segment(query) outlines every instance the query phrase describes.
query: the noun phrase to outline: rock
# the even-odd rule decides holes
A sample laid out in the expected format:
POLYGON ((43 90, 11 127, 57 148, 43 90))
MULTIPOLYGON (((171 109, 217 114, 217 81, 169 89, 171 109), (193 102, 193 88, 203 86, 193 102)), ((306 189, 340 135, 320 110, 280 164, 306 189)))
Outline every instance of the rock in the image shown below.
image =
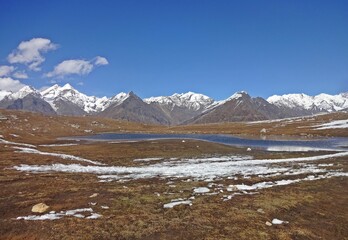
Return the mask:
POLYGON ((97 193, 95 193, 89 196, 91 198, 97 197, 99 194, 97 193))
POLYGON ((230 185, 225 189, 229 192, 236 191, 239 191, 239 189, 234 185, 230 185))
POLYGON ((8 118, 0 113, 0 120, 8 120, 8 118))
POLYGON ((267 129, 264 128, 260 130, 261 135, 263 133, 267 133, 267 129))
POLYGON ((260 209, 257 209, 257 212, 264 214, 265 212, 262 208, 258 208, 260 209))
POLYGON ((37 213, 42 213, 46 212, 49 208, 49 206, 44 203, 41 203, 37 204, 33 206, 31 211, 37 213))
POLYGON ((268 226, 272 226, 272 223, 268 221, 267 220, 265 224, 268 226))
POLYGON ((276 218, 275 217, 272 221, 272 224, 278 225, 282 224, 286 224, 290 222, 286 221, 280 220, 276 218))

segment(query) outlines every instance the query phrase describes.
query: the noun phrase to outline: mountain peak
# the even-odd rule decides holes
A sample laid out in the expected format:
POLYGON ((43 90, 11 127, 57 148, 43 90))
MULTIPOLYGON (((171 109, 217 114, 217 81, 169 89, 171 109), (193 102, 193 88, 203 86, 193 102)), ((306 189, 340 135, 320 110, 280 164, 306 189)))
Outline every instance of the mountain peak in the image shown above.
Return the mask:
POLYGON ((66 83, 62 88, 62 89, 67 90, 76 90, 68 83, 66 83))
POLYGON ((212 105, 215 101, 211 98, 202 94, 200 94, 189 91, 190 92, 184 93, 174 93, 173 95, 169 96, 168 96, 151 97, 143 100, 148 104, 153 103, 159 104, 161 105, 165 105, 171 108, 176 107, 174 106, 182 107, 196 111, 207 108, 208 106, 212 105))
POLYGON ((244 91, 239 91, 241 92, 237 92, 232 95, 232 96, 227 99, 227 100, 238 99, 245 97, 250 97, 248 93, 244 91))
POLYGON ((131 91, 127 94, 130 96, 138 96, 132 91, 131 91))
POLYGON ((31 86, 25 86, 18 91, 20 92, 36 92, 36 90, 31 86))
POLYGON ((10 91, 4 90, 0 90, 0 101, 6 97, 7 96, 13 93, 10 91))
POLYGON ((312 111, 314 113, 325 111, 331 112, 332 111, 338 111, 344 109, 348 107, 348 95, 342 94, 335 95, 323 94, 319 94, 315 96, 310 96, 303 93, 298 94, 294 94, 276 95, 271 96, 266 100, 270 103, 275 105, 279 107, 284 107, 292 109, 304 109, 308 111, 312 111))
POLYGON ((17 92, 12 94, 11 94, 6 97, 9 97, 11 99, 21 99, 25 97, 30 94, 34 95, 38 97, 41 97, 40 93, 34 88, 30 86, 26 86, 22 88, 17 92))

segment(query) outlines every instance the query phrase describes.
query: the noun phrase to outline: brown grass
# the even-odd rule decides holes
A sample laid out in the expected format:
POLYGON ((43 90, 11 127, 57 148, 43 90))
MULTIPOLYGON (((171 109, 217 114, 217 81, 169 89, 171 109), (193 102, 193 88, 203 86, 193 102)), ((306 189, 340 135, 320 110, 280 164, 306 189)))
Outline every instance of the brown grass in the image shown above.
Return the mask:
MULTIPOLYGON (((215 196, 197 196, 192 206, 182 205, 169 209, 163 209, 163 205, 172 199, 182 197, 186 198, 192 196, 192 187, 206 186, 206 182, 174 180, 174 187, 167 184, 169 179, 147 179, 124 182, 115 182, 101 183, 93 174, 51 173, 29 174, 16 171, 10 167, 21 164, 69 163, 69 161, 54 157, 14 152, 10 145, 0 144, 0 239, 348 239, 348 207, 347 203, 348 183, 346 177, 304 182, 262 190, 260 194, 237 196, 228 201, 221 201, 222 193, 215 196), (57 211, 89 207, 91 202, 97 202, 94 211, 103 215, 100 219, 90 220, 68 217, 53 221, 33 221, 15 220, 16 217, 30 215, 32 205, 43 201, 50 206, 50 210, 57 211), (275 218, 287 220, 289 224, 269 227, 264 223, 275 218), (88 197, 94 193, 100 193, 95 199, 88 197), (109 209, 101 209, 103 205, 109 206, 109 209), (266 213, 257 212, 261 207, 266 213)), ((0 122, 0 133, 7 140, 37 144, 45 144, 67 142, 55 140, 58 137, 91 134, 83 130, 91 130, 95 132, 186 132, 244 134, 259 135, 260 128, 271 129, 268 134, 280 134, 299 135, 300 122, 281 127, 262 124, 249 126, 239 123, 215 125, 205 125, 173 127, 150 126, 92 117, 47 117, 37 114, 14 111, 0 111, 11 120, 0 122), (10 136, 16 133, 19 137, 10 136)), ((272 153, 255 150, 248 152, 243 148, 239 148, 199 141, 189 140, 184 143, 179 140, 166 140, 112 144, 101 142, 95 143, 83 142, 79 145, 67 147, 37 147, 42 151, 66 153, 100 161, 112 165, 133 166, 139 164, 149 164, 132 162, 136 158, 161 157, 165 158, 174 157, 183 158, 235 154, 250 154, 257 158, 282 158, 303 156, 303 153, 272 153)), ((348 172, 347 158, 324 160, 323 163, 335 163, 335 168, 341 168, 348 172)), ((327 116, 321 116, 315 119, 303 122, 301 126, 327 120, 327 116)), ((215 182, 226 185, 240 183, 240 180, 223 179, 215 182)), ((261 180, 256 177, 242 181, 248 185, 261 180)), ((331 115, 336 119, 347 117, 346 115, 331 115)), ((304 133, 313 134, 309 128, 304 133)), ((265 180, 277 180, 276 176, 265 180)), ((309 153, 306 155, 314 155, 319 153, 309 153)), ((320 132, 323 136, 329 133, 320 132)))

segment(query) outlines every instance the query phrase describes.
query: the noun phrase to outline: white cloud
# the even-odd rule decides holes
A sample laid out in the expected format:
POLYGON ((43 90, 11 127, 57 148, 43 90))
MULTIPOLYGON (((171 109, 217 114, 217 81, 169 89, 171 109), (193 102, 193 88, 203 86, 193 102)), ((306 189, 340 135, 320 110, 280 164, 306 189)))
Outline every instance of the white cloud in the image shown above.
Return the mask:
POLYGON ((7 58, 10 63, 18 63, 25 64, 32 70, 37 71, 41 70, 39 66, 45 61, 45 59, 42 55, 42 53, 48 52, 48 51, 56 49, 58 45, 51 42, 51 40, 43 38, 34 38, 28 41, 24 41, 20 43, 16 50, 9 54, 7 58))
POLYGON ((12 66, 8 66, 4 65, 5 66, 0 66, 0 77, 3 77, 8 76, 16 69, 12 66))
POLYGON ((47 73, 46 76, 49 77, 63 77, 67 75, 73 75, 71 74, 81 75, 85 75, 91 72, 93 68, 93 64, 91 62, 84 60, 65 60, 57 65, 52 72, 47 73))
POLYGON ((3 77, 5 78, 0 78, 0 89, 4 90, 13 91, 17 91, 21 89, 23 87, 27 85, 21 83, 20 81, 13 79, 9 77, 3 77))
POLYGON ((106 58, 99 56, 98 55, 95 59, 94 63, 96 66, 105 65, 109 64, 108 60, 106 58))
POLYGON ((82 82, 78 82, 77 85, 79 86, 83 86, 85 84, 82 82))
POLYGON ((13 76, 13 77, 21 79, 27 79, 28 77, 29 76, 25 73, 27 72, 21 71, 23 72, 20 71, 18 71, 14 73, 13 76))

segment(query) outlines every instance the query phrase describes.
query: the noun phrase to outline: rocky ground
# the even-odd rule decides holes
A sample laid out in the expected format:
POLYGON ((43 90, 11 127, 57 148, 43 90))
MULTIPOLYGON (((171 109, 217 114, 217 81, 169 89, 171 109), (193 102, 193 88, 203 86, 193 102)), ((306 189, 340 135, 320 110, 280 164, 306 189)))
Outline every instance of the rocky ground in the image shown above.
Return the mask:
POLYGON ((347 204, 348 188, 347 176, 348 168, 346 152, 269 152, 261 150, 239 148, 213 143, 191 140, 172 140, 128 142, 117 143, 57 140, 58 137, 84 135, 102 132, 138 132, 169 133, 173 132, 226 133, 257 136, 292 135, 305 137, 322 136, 348 136, 347 130, 343 128, 316 129, 328 122, 347 119, 348 114, 344 113, 305 118, 268 122, 166 127, 143 125, 91 117, 48 117, 33 113, 14 111, 0 111, 4 117, 0 121, 0 233, 1 239, 348 239, 348 208, 347 204))

